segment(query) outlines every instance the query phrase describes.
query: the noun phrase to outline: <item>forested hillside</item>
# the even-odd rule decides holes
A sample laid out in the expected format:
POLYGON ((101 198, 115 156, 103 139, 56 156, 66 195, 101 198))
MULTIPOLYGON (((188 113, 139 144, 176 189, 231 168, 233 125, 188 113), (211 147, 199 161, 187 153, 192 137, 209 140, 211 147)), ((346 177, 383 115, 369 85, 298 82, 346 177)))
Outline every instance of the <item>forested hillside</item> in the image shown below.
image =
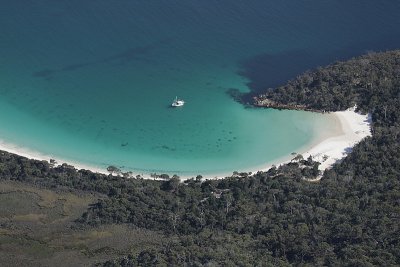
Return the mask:
POLYGON ((30 160, 3 152, 0 158, 0 177, 4 180, 15 180, 48 188, 65 188, 102 193, 104 197, 93 203, 73 225, 83 229, 95 229, 101 225, 126 224, 162 235, 164 239, 161 244, 132 249, 126 257, 118 257, 98 264, 106 266, 201 265, 283 266, 304 264, 336 266, 400 266, 400 108, 400 50, 383 53, 376 53, 338 63, 303 74, 287 84, 257 97, 257 104, 268 106, 289 105, 318 110, 343 110, 356 104, 361 112, 371 112, 373 121, 373 136, 366 139, 356 146, 351 154, 331 170, 326 171, 319 182, 306 181, 318 175, 318 162, 298 157, 290 163, 277 168, 251 175, 243 173, 221 180, 204 181, 199 177, 181 183, 175 178, 165 181, 156 181, 108 176, 75 170, 69 166, 51 167, 49 163, 30 160))
POLYGON ((329 66, 306 72, 295 79, 290 81, 286 85, 276 88, 266 90, 268 91, 255 97, 255 104, 262 105, 275 105, 301 106, 307 109, 326 111, 334 111, 343 110, 357 104, 361 111, 366 112, 373 112, 382 115, 395 115, 399 97, 400 63, 400 50, 397 50, 384 53, 370 53, 361 57, 352 59, 344 62, 337 62, 329 66), (377 108, 383 112, 375 112, 377 108))

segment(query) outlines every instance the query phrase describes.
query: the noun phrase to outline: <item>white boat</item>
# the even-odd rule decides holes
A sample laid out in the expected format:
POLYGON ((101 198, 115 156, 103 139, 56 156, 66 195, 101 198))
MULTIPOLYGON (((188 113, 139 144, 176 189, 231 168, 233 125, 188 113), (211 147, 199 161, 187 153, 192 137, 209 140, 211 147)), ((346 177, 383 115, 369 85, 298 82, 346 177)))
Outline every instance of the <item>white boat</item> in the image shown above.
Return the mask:
POLYGON ((171 105, 173 107, 179 107, 184 105, 185 103, 184 101, 179 99, 178 100, 177 96, 171 105))

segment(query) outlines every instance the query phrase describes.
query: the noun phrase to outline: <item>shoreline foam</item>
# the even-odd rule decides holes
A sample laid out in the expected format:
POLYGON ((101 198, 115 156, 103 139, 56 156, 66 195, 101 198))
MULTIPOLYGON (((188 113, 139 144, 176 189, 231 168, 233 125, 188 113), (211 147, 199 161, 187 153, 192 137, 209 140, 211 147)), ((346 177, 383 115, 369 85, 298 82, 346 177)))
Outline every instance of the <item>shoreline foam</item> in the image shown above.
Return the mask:
MULTIPOLYGON (((301 148, 297 154, 301 154, 305 159, 311 155, 314 160, 320 162, 319 170, 323 173, 324 170, 330 168, 336 163, 341 160, 349 153, 356 144, 366 137, 371 135, 371 118, 369 114, 363 115, 355 112, 356 106, 345 111, 334 112, 326 115, 333 115, 335 119, 335 123, 339 123, 338 131, 333 133, 322 132, 310 143, 301 148)), ((99 167, 91 166, 69 160, 65 160, 21 147, 17 145, 5 142, 0 139, 0 149, 8 152, 32 159, 48 161, 52 159, 61 164, 64 163, 74 166, 77 170, 82 169, 89 170, 93 172, 107 175, 110 174, 107 170, 104 170, 99 167)), ((289 155, 262 166, 241 172, 249 172, 256 173, 259 171, 268 171, 273 165, 278 166, 289 162, 295 156, 289 155)), ((218 174, 212 174, 202 175, 206 179, 219 179, 231 176, 234 173, 220 173, 218 174)), ((150 173, 131 172, 133 177, 139 176, 146 179, 154 179, 150 173)), ((181 175, 181 180, 190 179, 196 175, 181 175)), ((320 180, 321 175, 314 180, 320 180)))

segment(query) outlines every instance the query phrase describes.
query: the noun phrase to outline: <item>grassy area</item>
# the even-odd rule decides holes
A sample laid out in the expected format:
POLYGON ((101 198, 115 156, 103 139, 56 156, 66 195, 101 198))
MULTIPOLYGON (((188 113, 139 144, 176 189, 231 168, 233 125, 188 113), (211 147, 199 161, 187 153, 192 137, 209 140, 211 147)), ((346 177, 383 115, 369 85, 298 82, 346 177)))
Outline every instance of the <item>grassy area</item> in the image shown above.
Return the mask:
POLYGON ((112 225, 95 228, 79 228, 74 222, 87 209, 88 205, 95 202, 101 195, 71 191, 58 190, 54 191, 16 182, 0 182, 0 260, 4 266, 30 266, 34 265, 49 266, 56 266, 90 265, 143 249, 145 247, 152 247, 163 242, 164 237, 156 232, 144 230, 125 225, 112 225))

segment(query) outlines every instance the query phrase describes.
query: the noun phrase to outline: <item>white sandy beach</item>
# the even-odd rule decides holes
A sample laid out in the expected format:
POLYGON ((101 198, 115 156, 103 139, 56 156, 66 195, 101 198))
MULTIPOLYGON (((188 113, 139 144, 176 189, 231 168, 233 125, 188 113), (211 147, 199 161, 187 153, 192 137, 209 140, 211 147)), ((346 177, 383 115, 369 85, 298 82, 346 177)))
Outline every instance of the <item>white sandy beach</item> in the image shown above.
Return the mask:
MULTIPOLYGON (((321 175, 315 179, 315 181, 319 180, 322 176, 323 171, 332 167, 334 164, 339 162, 351 152, 354 146, 366 137, 371 136, 371 123, 372 123, 370 114, 363 115, 355 112, 356 107, 347 109, 346 111, 333 112, 326 115, 334 115, 341 129, 337 132, 330 135, 317 137, 310 145, 303 148, 300 153, 305 159, 312 155, 313 160, 320 162, 319 169, 321 171, 321 175)), ((268 165, 261 169, 261 171, 267 171, 272 165, 268 165)), ((275 164, 276 166, 287 163, 291 160, 285 160, 279 164, 275 164)))
POLYGON ((6 151, 10 153, 16 154, 30 159, 49 161, 51 160, 49 159, 54 159, 57 163, 58 164, 62 165, 60 164, 66 163, 73 166, 77 169, 84 169, 89 170, 93 172, 105 174, 109 174, 109 172, 100 168, 95 167, 82 164, 78 162, 67 161, 50 155, 39 153, 39 152, 27 149, 28 148, 21 147, 15 144, 5 142, 2 140, 0 140, 0 150, 6 151))
POLYGON ((363 115, 355 112, 355 107, 347 110, 334 113, 340 121, 343 133, 338 136, 328 138, 319 143, 303 153, 303 157, 305 158, 311 155, 313 159, 321 163, 319 170, 323 171, 332 167, 336 163, 343 159, 347 154, 351 152, 353 147, 363 139, 366 137, 371 136, 371 124, 372 122, 370 114, 363 115))
MULTIPOLYGON (((312 181, 318 181, 322 176, 324 170, 331 168, 334 164, 339 162, 351 152, 353 147, 367 136, 371 136, 371 123, 372 123, 370 114, 363 115, 355 112, 356 106, 343 111, 329 113, 325 116, 334 116, 334 118, 338 124, 338 131, 324 134, 316 137, 312 142, 301 149, 298 154, 302 155, 304 159, 308 158, 311 154, 313 160, 320 162, 319 169, 321 171, 321 175, 312 181)), ((278 166, 290 162, 297 154, 295 155, 289 155, 276 161, 252 170, 247 170, 247 172, 256 173, 259 171, 268 171, 273 166, 278 166)), ((231 174, 222 174, 207 178, 218 179, 233 175, 231 174)))
MULTIPOLYGON (((313 142, 302 149, 299 154, 302 154, 304 158, 312 156, 314 160, 321 162, 319 168, 322 173, 325 169, 330 168, 337 162, 344 158, 352 149, 356 144, 366 137, 371 135, 371 120, 370 115, 363 115, 355 112, 355 107, 344 111, 330 113, 326 116, 334 114, 339 124, 339 131, 334 133, 317 137, 313 142)), ((89 166, 76 162, 67 161, 48 155, 43 154, 12 144, 0 140, 0 149, 5 151, 23 156, 32 159, 48 161, 53 158, 59 164, 66 163, 73 166, 77 169, 84 169, 103 174, 109 174, 108 170, 97 167, 89 166)), ((289 162, 293 155, 288 156, 273 163, 270 163, 253 170, 247 170, 245 171, 255 173, 258 171, 266 171, 273 165, 277 166, 289 162)), ((202 175, 207 179, 218 179, 233 175, 232 173, 223 173, 211 175, 202 175)), ((153 179, 150 173, 133 173, 133 177, 139 175, 144 178, 153 179)), ((189 179, 194 176, 180 176, 181 180, 189 179)), ((316 180, 320 178, 319 176, 316 180)))

